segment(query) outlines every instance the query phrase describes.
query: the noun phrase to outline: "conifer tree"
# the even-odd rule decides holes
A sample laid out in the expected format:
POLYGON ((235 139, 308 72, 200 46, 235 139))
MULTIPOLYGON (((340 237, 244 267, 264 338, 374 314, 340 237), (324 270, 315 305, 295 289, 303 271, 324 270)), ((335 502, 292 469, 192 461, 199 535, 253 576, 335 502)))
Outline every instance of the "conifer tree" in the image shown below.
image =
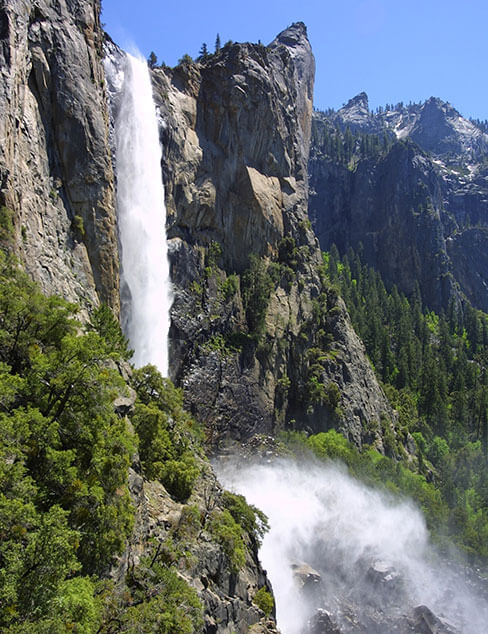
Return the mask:
POLYGON ((208 51, 207 44, 204 42, 201 47, 199 54, 199 58, 203 61, 205 61, 208 59, 209 55, 208 51))
POLYGON ((148 58, 148 65, 150 69, 154 69, 156 67, 157 63, 157 57, 154 51, 151 51, 148 58))

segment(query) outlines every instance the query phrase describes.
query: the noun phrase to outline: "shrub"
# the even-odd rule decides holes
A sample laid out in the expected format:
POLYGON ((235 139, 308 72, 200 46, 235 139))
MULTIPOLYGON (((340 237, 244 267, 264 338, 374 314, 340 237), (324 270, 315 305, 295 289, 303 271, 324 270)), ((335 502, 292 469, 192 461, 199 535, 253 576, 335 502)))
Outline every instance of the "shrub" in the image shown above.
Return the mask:
POLYGON ((210 531, 221 545, 229 561, 232 570, 235 574, 245 565, 245 547, 242 534, 242 528, 233 517, 229 510, 225 509, 214 513, 209 526, 210 531))
POLYGON ((237 275, 231 273, 221 284, 220 288, 223 298, 226 302, 230 301, 237 293, 239 289, 239 279, 237 275))
POLYGON ((14 233, 14 212, 9 208, 4 206, 0 206, 0 243, 6 244, 12 240, 14 233))
POLYGON ((132 385, 136 390, 138 397, 132 418, 132 422, 139 437, 139 451, 144 472, 148 478, 160 480, 171 495, 180 501, 186 500, 190 495, 199 471, 196 460, 192 452, 192 443, 195 439, 195 434, 192 428, 195 424, 182 407, 182 392, 175 387, 169 379, 163 378, 154 366, 148 365, 133 372, 132 385))
POLYGON ((174 568, 164 566, 157 562, 150 565, 147 561, 143 561, 129 581, 134 591, 133 604, 129 606, 121 616, 117 615, 118 627, 117 631, 124 632, 157 632, 161 634, 192 634, 203 631, 203 608, 196 592, 178 573, 174 568))
POLYGON ((241 288, 248 326, 251 333, 259 337, 264 332, 265 319, 270 299, 270 295, 273 288, 273 282, 267 270, 266 263, 255 255, 251 255, 250 260, 250 268, 245 271, 241 278, 241 288))
POLYGON ((263 586, 258 590, 254 596, 253 601, 265 614, 268 618, 270 616, 273 610, 274 606, 274 601, 273 597, 269 591, 263 586))
POLYGON ((269 530, 268 518, 263 512, 253 505, 248 504, 244 496, 224 491, 223 496, 224 505, 229 511, 236 522, 247 532, 254 537, 259 545, 265 533, 269 530))
POLYGON ((79 239, 83 239, 84 238, 86 234, 86 230, 85 230, 83 218, 79 215, 75 215, 72 222, 72 227, 75 234, 79 239))

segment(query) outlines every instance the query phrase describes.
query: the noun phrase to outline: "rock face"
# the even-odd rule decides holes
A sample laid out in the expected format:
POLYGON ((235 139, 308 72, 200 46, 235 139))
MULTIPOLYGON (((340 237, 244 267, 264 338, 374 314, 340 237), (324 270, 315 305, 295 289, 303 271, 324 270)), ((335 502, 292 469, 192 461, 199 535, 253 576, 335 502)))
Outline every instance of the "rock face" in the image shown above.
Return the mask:
POLYGON ((184 504, 174 501, 160 482, 146 480, 138 473, 140 466, 136 461, 130 475, 130 490, 137 509, 135 528, 131 540, 114 573, 119 583, 123 584, 125 577, 140 564, 141 558, 154 557, 170 562, 177 566, 180 576, 196 590, 204 608, 204 634, 244 634, 251 631, 257 634, 277 634, 274 618, 265 614, 253 600, 258 589, 265 588, 271 593, 271 586, 257 556, 257 543, 250 535, 246 536, 246 563, 237 571, 232 570, 228 556, 221 544, 216 542, 209 528, 211 515, 223 510, 222 489, 208 463, 200 463, 202 471, 189 500, 184 504))
POLYGON ((349 247, 362 251, 364 261, 378 269, 389 285, 396 284, 409 296, 416 292, 417 282, 425 303, 433 310, 446 310, 451 299, 457 303, 466 298, 478 308, 488 310, 488 263, 486 259, 488 210, 488 175, 486 164, 488 153, 488 135, 473 123, 465 119, 450 105, 434 98, 420 105, 399 106, 374 114, 369 111, 366 94, 361 93, 335 114, 314 113, 312 144, 309 166, 311 192, 310 197, 310 216, 322 248, 327 250, 334 242, 343 254, 349 247), (349 147, 348 159, 331 151, 330 139, 338 137, 349 147))
POLYGON ((296 23, 279 35, 270 45, 232 44, 196 63, 183 63, 174 69, 158 68, 153 73, 155 96, 165 122, 162 133, 172 275, 175 291, 171 334, 172 377, 185 388, 187 406, 208 428, 215 444, 228 437, 242 441, 257 433, 268 433, 288 425, 320 431, 336 425, 360 446, 364 434, 363 421, 394 418, 340 302, 332 293, 327 301, 327 287, 319 275, 320 253, 307 216, 307 167, 312 109, 314 63, 304 24, 296 23), (317 395, 309 395, 315 379, 320 383, 317 395), (317 367, 311 358, 324 350, 317 367), (335 390, 339 397, 326 399, 335 390))
MULTIPOLYGON (((208 426, 210 437, 243 439, 287 425, 319 431, 335 425, 360 446, 364 421, 394 418, 338 298, 330 295, 318 272, 321 254, 307 218, 308 177, 307 169, 312 113, 314 61, 303 23, 293 24, 267 46, 235 43, 195 64, 183 64, 173 70, 157 69, 153 73, 155 94, 166 124, 162 133, 173 281, 175 286, 171 336, 172 376, 185 388, 189 407, 208 426), (324 322, 317 336, 316 320, 324 322)), ((99 4, 96 0, 10 1, 0 9, 2 80, 0 84, 0 130, 3 140, 0 157, 0 202, 14 219, 13 247, 27 269, 49 294, 55 292, 81 303, 85 314, 101 300, 119 310, 118 252, 114 203, 114 178, 110 147, 110 126, 102 58, 103 35, 99 23, 99 4)))
POLYGON ((167 116, 167 135, 165 141, 165 176, 167 207, 172 219, 169 229, 169 237, 185 239, 188 233, 203 247, 215 239, 221 246, 226 267, 241 271, 247 266, 250 253, 269 256, 275 252, 278 240, 291 231, 303 217, 303 209, 307 199, 307 161, 311 121, 314 62, 304 25, 300 23, 283 32, 269 47, 247 44, 236 44, 225 48, 219 55, 200 65, 183 65, 167 73, 155 70, 156 95, 167 116))
POLYGON ((9 0, 0 7, 0 62, 2 70, 0 85, 0 203, 13 213, 15 232, 15 249, 30 273, 48 293, 57 292, 69 299, 81 301, 84 306, 96 305, 101 299, 118 311, 118 259, 115 223, 113 177, 108 143, 107 106, 101 62, 102 33, 100 28, 98 0, 61 0, 55 3, 48 0, 26 1, 9 0))

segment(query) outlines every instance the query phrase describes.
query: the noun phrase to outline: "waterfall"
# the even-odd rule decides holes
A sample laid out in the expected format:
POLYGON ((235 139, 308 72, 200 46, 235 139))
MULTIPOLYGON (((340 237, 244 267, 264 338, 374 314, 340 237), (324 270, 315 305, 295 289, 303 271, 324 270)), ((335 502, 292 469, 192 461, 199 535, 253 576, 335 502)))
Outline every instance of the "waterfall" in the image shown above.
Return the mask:
POLYGON ((122 328, 134 352, 133 363, 138 367, 150 363, 156 366, 165 377, 168 373, 168 347, 169 311, 171 304, 171 291, 165 225, 166 215, 161 167, 161 150, 157 115, 147 63, 142 57, 107 55, 105 66, 111 97, 114 125, 115 159, 117 183, 117 196, 116 200, 121 258, 121 304, 122 328))

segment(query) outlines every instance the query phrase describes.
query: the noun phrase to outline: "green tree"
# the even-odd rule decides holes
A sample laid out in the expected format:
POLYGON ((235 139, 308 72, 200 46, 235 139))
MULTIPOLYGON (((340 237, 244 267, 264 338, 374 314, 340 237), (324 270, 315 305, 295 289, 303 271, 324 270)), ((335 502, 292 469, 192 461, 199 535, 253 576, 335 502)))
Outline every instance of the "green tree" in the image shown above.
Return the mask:
POLYGON ((152 51, 151 51, 148 58, 148 65, 150 69, 154 69, 156 67, 157 63, 157 58, 156 54, 152 51))
POLYGON ((254 254, 250 256, 250 267, 243 274, 241 278, 241 287, 243 299, 249 331, 254 335, 258 337, 261 335, 264 329, 266 314, 270 299, 270 295, 273 288, 273 281, 267 269, 266 262, 254 254))
POLYGON ((201 48, 199 52, 199 57, 201 61, 205 62, 209 58, 209 54, 207 46, 208 45, 204 42, 201 47, 201 48))

